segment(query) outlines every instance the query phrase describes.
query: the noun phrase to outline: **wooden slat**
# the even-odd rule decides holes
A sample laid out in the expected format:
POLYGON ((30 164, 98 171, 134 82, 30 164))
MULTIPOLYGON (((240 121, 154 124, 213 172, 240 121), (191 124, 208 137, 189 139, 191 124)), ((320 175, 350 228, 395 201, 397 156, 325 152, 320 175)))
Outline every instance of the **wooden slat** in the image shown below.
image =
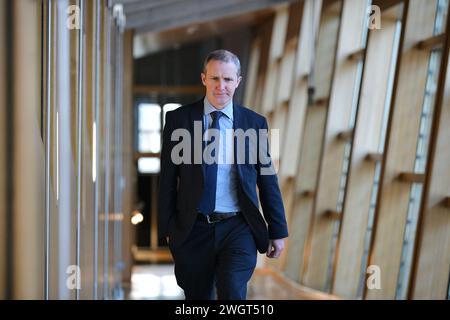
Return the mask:
POLYGON ((314 85, 315 91, 314 97, 329 97, 331 88, 331 80, 334 67, 333 63, 329 66, 329 61, 334 61, 337 48, 337 43, 340 20, 340 14, 342 5, 342 1, 335 1, 327 6, 327 10, 323 14, 322 19, 326 19, 327 23, 321 26, 319 33, 319 38, 324 40, 317 42, 317 52, 320 52, 325 57, 316 62, 316 66, 313 70, 314 85))
MULTIPOLYGON (((293 177, 288 177, 281 180, 282 190, 281 189, 283 199, 283 203, 286 209, 286 218, 289 224, 295 199, 295 181, 293 177)), ((285 269, 286 264, 288 255, 290 250, 290 243, 294 243, 293 248, 295 248, 295 243, 290 241, 289 236, 285 241, 285 249, 278 260, 271 259, 270 262, 272 267, 280 271, 285 269)))
POLYGON ((342 214, 341 213, 331 209, 328 209, 324 211, 324 215, 329 218, 333 220, 340 220, 342 216, 342 214))
POLYGON ((258 67, 261 55, 261 38, 256 38, 252 44, 250 55, 248 71, 248 75, 246 78, 245 94, 244 103, 245 106, 254 106, 256 101, 256 89, 258 77, 258 67))
POLYGON ((382 161, 383 157, 383 155, 384 154, 375 152, 373 153, 369 153, 365 156, 364 160, 370 162, 377 162, 382 161))
POLYGON ((281 68, 279 59, 282 57, 285 45, 285 40, 289 15, 288 6, 283 6, 278 9, 275 16, 270 43, 270 47, 267 65, 268 65, 268 71, 266 75, 265 80, 262 102, 262 109, 263 113, 269 112, 277 107, 276 102, 278 85, 277 85, 280 78, 280 68, 281 68))
MULTIPOLYGON (((309 0, 299 5, 292 5, 290 8, 290 17, 288 27, 291 31, 293 26, 298 30, 294 33, 292 30, 290 35, 295 34, 297 39, 298 46, 293 50, 289 50, 287 44, 284 58, 288 61, 287 57, 291 57, 292 61, 290 67, 286 62, 286 67, 291 68, 291 72, 284 71, 282 74, 291 79, 288 83, 284 84, 280 81, 280 94, 285 93, 285 95, 292 96, 288 105, 286 124, 287 128, 285 133, 282 137, 285 142, 282 150, 282 161, 279 174, 281 178, 285 177, 289 177, 293 178, 296 174, 300 152, 302 138, 305 118, 308 101, 308 83, 304 80, 302 75, 310 72, 311 68, 311 61, 310 57, 313 49, 311 45, 314 41, 318 28, 315 28, 313 22, 319 19, 321 7, 321 1, 309 0), (292 90, 283 90, 283 86, 288 87, 294 86, 292 90), (298 16, 301 16, 301 24, 298 20, 298 16)), ((290 226, 293 207, 293 200, 291 197, 286 212, 286 218, 290 226)), ((286 268, 286 258, 289 251, 290 238, 286 242, 286 252, 280 261, 281 269, 286 268)), ((290 184, 292 195, 295 195, 295 183, 290 184)))
POLYGON ((285 51, 281 59, 280 64, 280 75, 282 75, 279 80, 277 92, 275 102, 277 107, 290 99, 293 86, 294 78, 295 64, 296 48, 292 48, 285 51))
MULTIPOLYGON (((311 23, 308 18, 313 19, 317 19, 320 11, 321 1, 315 1, 315 5, 319 8, 313 7, 313 0, 309 0, 305 2, 290 6, 289 11, 289 17, 288 30, 291 30, 290 35, 292 39, 286 38, 285 52, 283 56, 284 67, 283 78, 289 79, 285 84, 280 80, 279 99, 288 99, 292 97, 287 105, 285 126, 288 127, 282 137, 285 142, 282 151, 283 156, 279 174, 281 179, 288 177, 289 183, 282 188, 290 190, 289 196, 284 195, 286 208, 286 218, 290 226, 295 197, 295 187, 294 178, 298 165, 298 160, 300 151, 303 129, 308 96, 308 87, 307 82, 302 80, 301 75, 310 71, 311 68, 309 60, 305 66, 304 59, 308 59, 308 51, 313 50, 310 46, 315 36, 315 32, 311 27, 311 23), (287 44, 294 39, 298 46, 292 49, 287 44), (292 88, 294 85, 294 91, 282 88, 292 88), (298 20, 301 16, 301 22, 298 20)), ((290 239, 286 239, 286 249, 284 254, 280 260, 280 266, 283 271, 285 269, 287 262, 286 258, 290 251, 290 239)))
POLYGON ((291 98, 289 105, 287 124, 287 131, 283 153, 283 157, 284 161, 280 169, 280 175, 285 176, 295 176, 297 171, 301 145, 298 141, 302 141, 306 111, 308 102, 308 89, 309 83, 303 79, 302 75, 310 73, 312 67, 310 57, 314 49, 311 45, 315 44, 316 33, 313 22, 319 20, 321 5, 321 1, 308 0, 304 2, 303 6, 299 7, 301 13, 303 14, 299 32, 298 48, 292 52, 293 58, 296 63, 292 65, 293 77, 289 85, 294 89, 289 91, 291 98))
MULTIPOLYGON (((430 135, 429 169, 424 187, 422 204, 418 222, 416 241, 415 245, 417 249, 415 253, 412 266, 410 287, 408 299, 448 299, 449 268, 450 262, 450 172, 447 167, 450 161, 450 154, 448 147, 450 140, 450 101, 450 43, 447 42, 443 51, 442 72, 439 79, 434 119, 430 135)), ((450 32, 450 21, 447 21, 446 34, 450 32)))
POLYGON ((445 198, 444 199, 442 202, 445 207, 450 208, 450 196, 449 196, 445 198))
POLYGON ((444 44, 445 38, 445 34, 438 34, 440 35, 433 36, 427 39, 419 41, 416 46, 418 50, 430 50, 435 49, 442 46, 444 44))
POLYGON ((428 1, 412 0, 408 2, 406 21, 403 21, 403 25, 406 29, 402 39, 400 63, 396 81, 396 89, 393 94, 394 103, 391 110, 385 149, 385 162, 382 170, 376 216, 368 265, 376 265, 382 270, 381 289, 365 291, 365 299, 394 299, 396 296, 406 223, 407 219, 411 185, 402 182, 397 179, 399 174, 403 172, 413 172, 419 133, 419 129, 429 63, 430 52, 426 50, 410 50, 421 40, 433 35, 437 1, 428 1))
POLYGON ((352 139, 353 131, 353 129, 349 129, 349 130, 342 131, 337 134, 336 136, 337 140, 343 141, 346 142, 352 139))
MULTIPOLYGON (((298 171, 296 181, 296 193, 300 193, 305 190, 315 190, 317 186, 321 147, 323 142, 323 129, 325 126, 326 112, 326 108, 308 108, 306 111, 304 133, 302 137, 298 171)), ((308 255, 307 241, 310 228, 313 209, 314 197, 297 197, 295 200, 290 220, 290 234, 289 241, 296 244, 290 248, 286 261, 286 266, 284 271, 289 278, 297 281, 301 281, 304 272, 305 259, 308 255)), ((330 92, 331 72, 333 68, 335 47, 337 40, 338 25, 339 17, 332 12, 339 4, 337 1, 332 7, 324 8, 321 14, 319 32, 317 43, 315 66, 313 69, 315 82, 310 84, 315 86, 317 91, 323 96, 329 96, 330 92)))
POLYGON ((321 162, 321 169, 315 203, 314 217, 310 241, 309 258, 304 280, 305 285, 321 290, 326 290, 329 284, 328 272, 330 253, 336 221, 321 218, 321 213, 331 208, 336 208, 340 189, 340 183, 343 165, 345 147, 345 143, 337 143, 336 138, 338 133, 348 130, 350 119, 354 88, 358 73, 358 67, 356 62, 350 63, 347 58, 349 54, 362 48, 362 36, 364 21, 366 14, 366 3, 358 0, 344 0, 343 6, 334 74, 328 110, 325 142, 321 162))
POLYGON ((322 97, 324 98, 320 98, 316 99, 314 104, 312 105, 315 106, 326 106, 328 104, 329 100, 329 98, 327 97, 322 97))
POLYGON ((404 1, 402 0, 374 0, 373 3, 375 5, 379 6, 381 10, 384 10, 391 9, 391 7, 396 6, 402 2, 404 1))
POLYGON ((304 197, 309 198, 313 198, 315 196, 315 192, 312 190, 306 190, 302 192, 301 191, 301 196, 304 197))
POLYGON ((351 61, 356 61, 364 59, 365 49, 363 48, 359 50, 350 54, 349 53, 348 59, 351 61))
POLYGON ((382 160, 383 155, 377 152, 380 143, 386 95, 388 90, 390 62, 392 57, 396 25, 393 21, 383 21, 383 26, 381 30, 374 30, 369 33, 364 75, 362 82, 360 100, 352 150, 352 158, 350 164, 343 218, 338 245, 338 252, 332 289, 333 293, 349 299, 357 299, 366 234, 369 218, 369 211, 375 173, 374 166, 375 162, 382 160))
POLYGON ((398 180, 402 182, 413 183, 423 183, 425 179, 425 174, 407 172, 403 172, 399 174, 398 179, 398 180))
POLYGON ((257 28, 257 33, 261 39, 261 52, 259 60, 258 73, 256 81, 256 86, 254 96, 254 101, 253 110, 263 114, 263 102, 265 91, 265 86, 266 78, 268 75, 268 68, 270 52, 270 47, 272 32, 273 24, 276 17, 271 17, 273 18, 268 19, 257 28))

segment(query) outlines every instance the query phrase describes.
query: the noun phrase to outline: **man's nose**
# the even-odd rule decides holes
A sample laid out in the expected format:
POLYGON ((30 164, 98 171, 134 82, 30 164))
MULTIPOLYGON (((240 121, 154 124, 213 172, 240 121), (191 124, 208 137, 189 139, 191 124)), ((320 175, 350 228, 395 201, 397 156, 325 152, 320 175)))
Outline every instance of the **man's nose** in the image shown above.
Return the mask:
POLYGON ((218 89, 223 90, 225 87, 225 81, 221 80, 219 80, 217 84, 218 89))

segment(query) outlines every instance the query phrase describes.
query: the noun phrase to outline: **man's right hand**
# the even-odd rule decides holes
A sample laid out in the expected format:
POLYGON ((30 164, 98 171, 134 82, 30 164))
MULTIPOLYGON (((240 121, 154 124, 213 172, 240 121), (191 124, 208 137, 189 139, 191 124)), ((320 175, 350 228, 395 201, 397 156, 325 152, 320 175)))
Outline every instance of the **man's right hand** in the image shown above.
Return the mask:
POLYGON ((169 243, 169 236, 166 236, 166 241, 168 245, 169 243))

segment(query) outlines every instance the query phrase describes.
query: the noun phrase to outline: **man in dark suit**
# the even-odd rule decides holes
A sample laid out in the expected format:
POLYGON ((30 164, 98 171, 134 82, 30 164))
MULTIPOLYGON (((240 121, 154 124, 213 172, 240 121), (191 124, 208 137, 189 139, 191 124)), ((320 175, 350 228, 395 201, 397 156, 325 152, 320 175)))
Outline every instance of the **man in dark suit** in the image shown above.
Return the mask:
POLYGON ((264 253, 270 258, 278 258, 284 247, 284 240, 288 234, 283 204, 277 178, 268 151, 267 122, 264 117, 246 108, 233 103, 233 95, 241 80, 239 59, 231 52, 224 50, 215 50, 206 57, 201 77, 207 95, 199 101, 179 108, 166 114, 161 157, 161 169, 158 205, 160 235, 166 237, 174 260, 177 283, 184 291, 186 299, 213 299, 217 293, 217 299, 246 299, 247 284, 256 266, 257 252, 264 253), (258 186, 263 215, 260 214, 256 186, 258 186))

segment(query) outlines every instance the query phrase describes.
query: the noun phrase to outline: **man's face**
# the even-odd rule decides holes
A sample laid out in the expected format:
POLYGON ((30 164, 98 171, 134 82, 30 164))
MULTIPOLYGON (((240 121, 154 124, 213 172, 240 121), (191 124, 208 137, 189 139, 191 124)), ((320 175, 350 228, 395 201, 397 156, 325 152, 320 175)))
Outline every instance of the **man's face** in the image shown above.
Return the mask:
POLYGON ((235 91, 242 78, 237 76, 237 68, 233 62, 226 62, 214 60, 210 60, 206 66, 205 73, 201 73, 202 82, 206 89, 206 95, 209 102, 218 109, 224 108, 232 99, 235 91))

